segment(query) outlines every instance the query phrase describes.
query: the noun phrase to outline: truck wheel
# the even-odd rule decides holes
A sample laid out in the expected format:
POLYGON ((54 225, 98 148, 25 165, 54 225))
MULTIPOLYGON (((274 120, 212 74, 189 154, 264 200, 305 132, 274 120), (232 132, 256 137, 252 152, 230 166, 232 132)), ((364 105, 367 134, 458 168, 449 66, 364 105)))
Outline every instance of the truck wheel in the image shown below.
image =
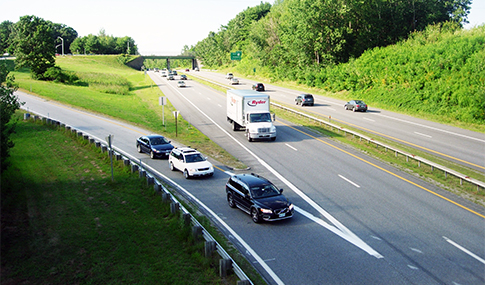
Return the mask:
POLYGON ((250 136, 249 132, 246 133, 248 141, 251 142, 252 142, 252 138, 250 136))
POLYGON ((238 131, 239 129, 238 124, 235 122, 233 122, 233 131, 238 131))

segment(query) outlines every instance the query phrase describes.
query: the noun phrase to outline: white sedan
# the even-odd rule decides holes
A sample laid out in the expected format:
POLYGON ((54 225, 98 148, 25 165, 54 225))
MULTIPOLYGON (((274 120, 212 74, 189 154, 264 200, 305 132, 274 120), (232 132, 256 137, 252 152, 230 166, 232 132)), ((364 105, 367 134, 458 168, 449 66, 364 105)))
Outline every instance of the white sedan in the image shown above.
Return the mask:
POLYGON ((184 81, 179 81, 178 80, 177 85, 179 88, 182 87, 186 87, 186 85, 184 81))

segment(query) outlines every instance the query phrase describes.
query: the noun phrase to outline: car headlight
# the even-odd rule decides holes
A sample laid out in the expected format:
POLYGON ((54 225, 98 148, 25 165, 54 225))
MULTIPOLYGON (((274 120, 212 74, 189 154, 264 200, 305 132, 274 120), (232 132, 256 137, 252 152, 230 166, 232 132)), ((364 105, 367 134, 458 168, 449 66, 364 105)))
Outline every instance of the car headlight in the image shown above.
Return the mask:
POLYGON ((268 214, 272 214, 272 210, 268 209, 261 208, 260 211, 263 213, 268 214))
POLYGON ((290 204, 288 207, 290 211, 293 210, 294 207, 293 204, 290 204))

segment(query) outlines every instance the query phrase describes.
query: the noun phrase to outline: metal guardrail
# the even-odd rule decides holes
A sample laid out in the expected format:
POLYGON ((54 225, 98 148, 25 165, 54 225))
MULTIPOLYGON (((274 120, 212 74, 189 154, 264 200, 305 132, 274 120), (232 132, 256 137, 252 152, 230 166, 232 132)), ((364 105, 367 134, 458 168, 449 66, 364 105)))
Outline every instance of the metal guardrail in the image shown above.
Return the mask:
POLYGON ((424 158, 415 155, 401 150, 397 148, 387 145, 376 140, 363 135, 359 133, 331 123, 301 112, 295 111, 294 109, 275 103, 270 104, 274 106, 287 111, 291 112, 326 125, 339 131, 353 135, 376 145, 383 147, 386 151, 390 150, 394 152, 396 157, 400 154, 406 157, 407 162, 410 158, 417 161, 419 165, 422 163, 430 166, 432 170, 437 169, 443 171, 446 178, 448 174, 450 174, 460 179, 460 185, 462 185, 464 180, 476 186, 478 191, 480 187, 485 189, 485 183, 476 179, 474 179, 466 175, 460 173, 456 171, 440 165, 424 158))
MULTIPOLYGON (((246 285, 253 284, 252 282, 244 272, 224 249, 200 223, 161 182, 163 180, 168 184, 174 184, 169 179, 165 179, 165 176, 149 166, 142 164, 140 160, 121 150, 116 148, 112 144, 111 149, 113 156, 118 160, 123 160, 126 166, 130 165, 132 169, 132 172, 138 171, 140 177, 145 177, 147 181, 147 184, 153 184, 155 191, 162 192, 162 198, 164 193, 168 199, 178 204, 177 206, 184 216, 186 215, 190 215, 190 220, 193 225, 200 228, 202 232, 201 233, 206 242, 211 242, 215 244, 215 249, 223 260, 229 260, 233 271, 239 278, 238 285, 246 285)), ((44 117, 40 114, 35 115, 33 120, 42 120, 44 123, 60 127, 70 131, 101 148, 103 152, 110 154, 108 143, 97 137, 85 132, 76 129, 51 118, 44 117)), ((30 113, 37 113, 30 111, 24 115, 24 119, 30 119, 30 113)), ((178 184, 176 186, 181 188, 178 184)))

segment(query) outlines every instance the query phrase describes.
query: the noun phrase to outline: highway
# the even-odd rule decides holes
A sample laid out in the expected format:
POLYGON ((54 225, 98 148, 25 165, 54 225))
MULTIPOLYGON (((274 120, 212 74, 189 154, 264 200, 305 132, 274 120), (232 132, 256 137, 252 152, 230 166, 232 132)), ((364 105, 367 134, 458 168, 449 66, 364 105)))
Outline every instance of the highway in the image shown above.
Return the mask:
MULTIPOLYGON (((343 107, 345 101, 315 95, 315 106, 311 107, 295 106, 295 97, 303 92, 266 84, 266 93, 270 94, 272 101, 282 103, 308 112, 326 117, 330 116, 333 120, 392 140, 461 164, 482 172, 485 172, 485 134, 466 130, 408 116, 401 114, 380 109, 370 106, 366 113, 345 111, 343 107)), ((200 77, 229 86, 229 81, 225 79, 223 74, 203 70, 199 72, 186 73, 192 76, 200 77)), ((240 78, 240 84, 230 86, 236 89, 249 89, 256 81, 240 78)))
POLYGON ((169 100, 191 124, 251 168, 250 172, 255 172, 272 180, 296 206, 296 213, 293 219, 272 223, 254 224, 248 215, 227 205, 224 186, 231 172, 227 167, 211 159, 217 170, 213 177, 187 180, 178 172, 171 172, 166 160, 151 160, 147 155, 136 153, 135 138, 150 132, 126 124, 17 92, 22 101, 27 102, 25 107, 102 138, 114 133, 114 145, 153 167, 186 189, 215 213, 237 236, 230 234, 228 229, 209 216, 270 284, 483 284, 485 280, 485 213, 484 209, 439 188, 307 130, 277 118, 278 137, 275 142, 247 142, 243 132, 233 132, 225 117, 225 95, 189 79, 187 88, 176 88, 176 81, 170 82, 155 73, 148 73, 169 100))

